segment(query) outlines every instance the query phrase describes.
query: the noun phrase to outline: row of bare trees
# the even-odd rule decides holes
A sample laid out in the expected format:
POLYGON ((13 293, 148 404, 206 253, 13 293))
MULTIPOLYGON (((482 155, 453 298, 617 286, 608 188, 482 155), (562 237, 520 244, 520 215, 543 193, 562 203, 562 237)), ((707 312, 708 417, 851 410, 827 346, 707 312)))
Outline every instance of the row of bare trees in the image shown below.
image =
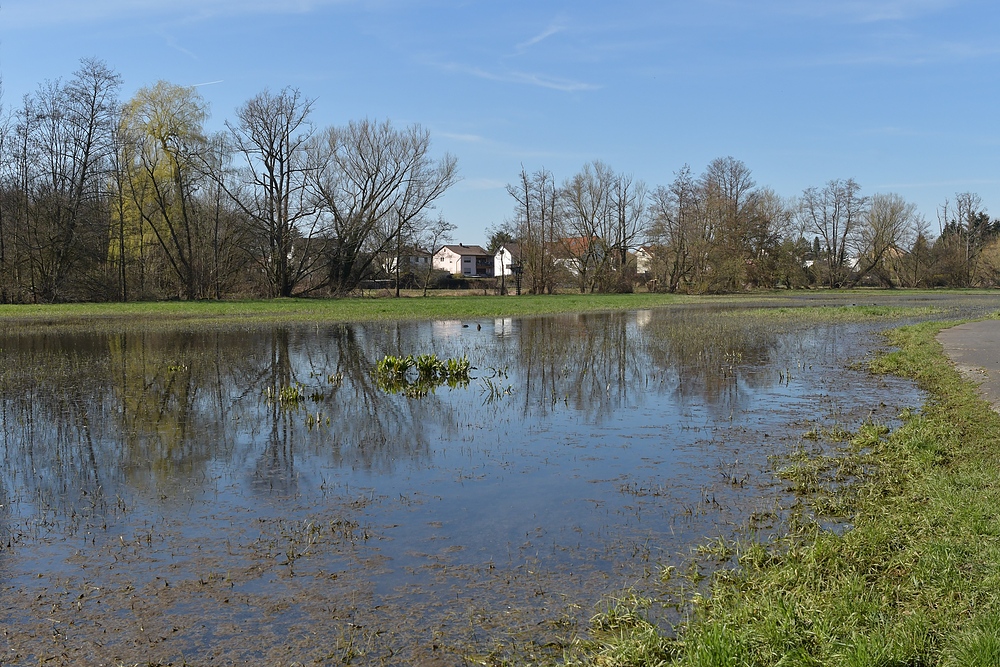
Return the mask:
MULTIPOLYGON (((310 121, 314 103, 295 89, 262 92, 239 107, 220 133, 207 132, 208 107, 196 90, 162 82, 141 89, 128 101, 120 101, 121 77, 100 60, 84 60, 68 81, 46 82, 0 118, 0 302, 220 298, 239 295, 281 297, 319 293, 346 294, 387 265, 396 266, 407 246, 440 242, 452 225, 432 215, 436 203, 458 178, 454 156, 432 157, 429 132, 417 125, 402 128, 369 119, 321 129, 310 121)), ((570 283, 582 291, 619 291, 633 289, 640 246, 645 255, 642 273, 668 291, 731 291, 779 284, 845 286, 864 281, 892 286, 997 284, 1000 280, 999 224, 989 218, 977 194, 961 193, 940 208, 937 238, 912 204, 895 194, 864 195, 855 180, 833 180, 789 200, 756 183, 744 162, 729 157, 713 160, 699 176, 685 165, 670 184, 653 188, 596 160, 560 184, 548 169, 522 173, 507 189, 515 201, 515 214, 497 233, 520 242, 520 257, 528 289, 539 294, 570 283)))
POLYGON ((590 163, 560 185, 549 170, 521 171, 518 180, 506 188, 515 201, 514 216, 494 232, 491 242, 517 241, 527 287, 536 293, 550 292, 560 284, 572 284, 581 291, 618 291, 631 290, 637 279, 652 280, 649 285, 672 292, 725 292, 762 287, 826 285, 833 288, 864 283, 893 287, 994 285, 1000 283, 1000 222, 991 222, 977 194, 963 193, 941 207, 939 237, 931 239, 928 224, 913 204, 895 193, 862 195, 860 185, 852 179, 835 179, 820 187, 807 187, 798 198, 788 199, 757 185, 748 167, 734 157, 714 159, 698 177, 685 165, 669 185, 652 188, 598 161, 590 163))
POLYGON ((529 290, 537 293, 552 292, 570 270, 580 291, 607 291, 620 289, 630 263, 631 250, 644 240, 646 232, 647 187, 629 175, 617 173, 602 161, 591 162, 561 186, 557 185, 551 172, 544 169, 528 174, 523 168, 516 183, 507 185, 508 192, 516 201, 515 217, 493 233, 492 246, 498 238, 517 240, 529 290))
POLYGON ((247 295, 283 297, 313 293, 348 293, 371 274, 384 256, 445 223, 431 216, 435 203, 459 177, 454 156, 432 157, 429 132, 417 125, 399 128, 388 122, 358 121, 339 127, 317 128, 310 120, 314 102, 290 87, 275 93, 265 90, 241 106, 221 133, 206 132, 207 105, 195 89, 162 82, 140 89, 129 101, 120 101, 121 77, 100 60, 84 60, 69 81, 46 82, 0 119, 0 299, 4 302, 46 302, 75 300, 192 299, 247 295))

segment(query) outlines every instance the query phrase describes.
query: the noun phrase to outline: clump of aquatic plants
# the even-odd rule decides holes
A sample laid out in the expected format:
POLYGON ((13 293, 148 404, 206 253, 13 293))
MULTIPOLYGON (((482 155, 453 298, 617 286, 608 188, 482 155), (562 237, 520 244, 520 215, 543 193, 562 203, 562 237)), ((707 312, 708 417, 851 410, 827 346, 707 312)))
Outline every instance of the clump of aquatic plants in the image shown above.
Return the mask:
POLYGON ((391 355, 387 355, 377 362, 375 371, 377 378, 404 378, 406 374, 416 363, 413 356, 409 355, 402 357, 391 355))
MULTIPOLYGON (((324 402, 338 390, 344 384, 344 376, 342 372, 327 373, 314 371, 309 374, 310 379, 321 381, 316 385, 307 386, 299 381, 277 387, 267 387, 264 391, 266 398, 269 403, 277 405, 284 410, 294 411, 303 407, 307 401, 318 404, 324 402)), ((306 414, 307 424, 310 428, 324 424, 329 425, 331 419, 318 412, 306 414)))
POLYGON ((434 354, 422 354, 414 358, 413 354, 404 357, 388 355, 377 362, 374 372, 378 387, 387 393, 400 394, 414 398, 425 396, 439 386, 447 385, 452 388, 468 386, 470 378, 471 364, 467 357, 440 359, 434 354))
POLYGON ((305 387, 300 383, 296 382, 290 385, 285 385, 278 388, 270 387, 266 387, 266 394, 269 402, 276 403, 285 407, 298 407, 306 398, 305 387))

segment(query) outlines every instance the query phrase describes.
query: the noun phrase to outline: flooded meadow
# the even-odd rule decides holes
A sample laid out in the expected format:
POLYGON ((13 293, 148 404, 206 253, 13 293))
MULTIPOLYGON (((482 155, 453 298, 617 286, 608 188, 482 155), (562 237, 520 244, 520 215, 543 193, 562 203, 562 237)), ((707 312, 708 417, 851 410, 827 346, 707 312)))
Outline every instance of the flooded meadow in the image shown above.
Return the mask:
POLYGON ((824 434, 853 431, 868 420, 892 426, 902 409, 920 407, 922 396, 909 381, 870 375, 862 362, 884 343, 878 331, 909 321, 981 316, 1000 309, 1000 295, 874 294, 858 295, 663 308, 638 312, 458 321, 237 326, 4 329, 0 343, 0 664, 402 664, 457 665, 489 661, 516 644, 560 649, 610 597, 628 590, 656 593, 663 567, 697 562, 697 548, 716 539, 762 538, 781 530, 784 510, 795 503, 794 491, 773 473, 780 461, 798 450, 827 446, 824 434), (468 377, 427 383, 414 367, 389 384, 375 371, 382 359, 410 356, 469 362, 468 377))

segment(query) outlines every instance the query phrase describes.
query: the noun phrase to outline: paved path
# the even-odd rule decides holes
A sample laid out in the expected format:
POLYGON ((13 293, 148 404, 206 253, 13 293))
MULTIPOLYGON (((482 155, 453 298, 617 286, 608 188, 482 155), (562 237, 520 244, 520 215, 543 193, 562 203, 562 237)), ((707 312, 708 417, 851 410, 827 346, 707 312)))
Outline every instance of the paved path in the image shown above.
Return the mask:
POLYGON ((945 351, 964 375, 980 385, 980 389, 985 398, 990 401, 996 411, 1000 411, 1000 320, 984 320, 964 324, 942 330, 936 337, 943 346, 945 351))

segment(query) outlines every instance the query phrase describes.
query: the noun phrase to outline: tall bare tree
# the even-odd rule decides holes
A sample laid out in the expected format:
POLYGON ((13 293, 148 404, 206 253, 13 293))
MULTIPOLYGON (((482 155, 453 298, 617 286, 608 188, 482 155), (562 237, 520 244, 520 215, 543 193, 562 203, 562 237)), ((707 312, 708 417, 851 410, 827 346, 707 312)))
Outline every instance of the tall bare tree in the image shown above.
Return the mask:
POLYGON ((858 230, 857 241, 857 252, 858 262, 851 284, 855 284, 871 274, 876 275, 880 281, 890 287, 896 286, 892 262, 896 257, 906 251, 908 244, 913 240, 919 223, 915 204, 908 202, 896 193, 876 194, 870 198, 858 230))
POLYGON ((15 244, 24 250, 30 267, 30 291, 36 300, 54 301, 69 298, 102 297, 99 275, 107 249, 109 213, 106 207, 105 188, 113 147, 112 136, 119 109, 117 94, 121 81, 119 76, 99 60, 83 60, 70 82, 52 81, 44 83, 33 96, 26 97, 15 128, 15 143, 12 164, 16 165, 20 223, 15 244))
POLYGON ((413 227, 432 210, 435 203, 457 180, 457 159, 447 154, 436 160, 430 156, 430 133, 418 125, 397 130, 388 120, 380 123, 366 120, 350 123, 345 127, 326 129, 311 146, 316 173, 313 181, 327 240, 326 250, 330 289, 335 293, 345 293, 354 289, 367 274, 377 258, 393 247, 397 236, 409 227, 413 227))
POLYGON ((852 179, 836 179, 830 181, 821 189, 814 187, 807 188, 803 192, 798 213, 804 231, 818 236, 822 241, 821 254, 826 281, 830 287, 839 287, 849 278, 853 262, 850 252, 866 209, 867 199, 860 194, 861 186, 852 179))
POLYGON ((241 166, 239 173, 239 189, 230 194, 251 223, 255 237, 253 256, 267 277, 271 296, 288 297, 317 269, 316 255, 309 246, 316 246, 318 229, 317 202, 310 189, 311 173, 318 165, 309 162, 307 148, 314 134, 314 128, 308 119, 314 102, 304 97, 298 89, 286 88, 275 95, 266 89, 238 108, 235 123, 227 122, 241 166))
MULTIPOLYGON (((8 171, 0 166, 0 303, 9 303, 11 299, 11 286, 14 281, 9 265, 8 247, 10 226, 6 220, 7 201, 12 192, 8 178, 8 171)), ((0 78, 0 165, 8 164, 11 160, 8 152, 10 147, 10 129, 9 118, 3 106, 3 93, 2 78, 0 78)))
POLYGON ((611 212, 611 227, 605 237, 607 244, 611 251, 616 279, 611 287, 617 290, 628 288, 631 292, 631 276, 626 275, 629 268, 629 253, 637 247, 639 240, 646 235, 648 227, 646 203, 647 190, 644 183, 627 174, 615 174, 612 182, 610 202, 611 212))
POLYGON ((577 282, 580 292, 594 291, 598 275, 610 260, 609 246, 603 234, 613 227, 613 216, 612 191, 616 174, 603 162, 595 161, 585 165, 580 171, 565 182, 559 196, 564 233, 573 239, 563 244, 565 250, 575 265, 577 282))
POLYGON ((553 292, 555 285, 555 266, 553 253, 562 234, 560 192, 550 171, 543 168, 530 175, 522 168, 517 184, 507 184, 507 191, 516 200, 515 215, 513 225, 518 231, 517 237, 520 244, 523 270, 531 292, 537 294, 553 292))
POLYGON ((675 174, 674 181, 668 186, 660 186, 654 190, 651 200, 649 237, 655 247, 654 258, 654 275, 665 284, 667 291, 676 292, 683 286, 697 281, 704 270, 709 240, 702 210, 702 202, 696 182, 687 164, 675 174))

